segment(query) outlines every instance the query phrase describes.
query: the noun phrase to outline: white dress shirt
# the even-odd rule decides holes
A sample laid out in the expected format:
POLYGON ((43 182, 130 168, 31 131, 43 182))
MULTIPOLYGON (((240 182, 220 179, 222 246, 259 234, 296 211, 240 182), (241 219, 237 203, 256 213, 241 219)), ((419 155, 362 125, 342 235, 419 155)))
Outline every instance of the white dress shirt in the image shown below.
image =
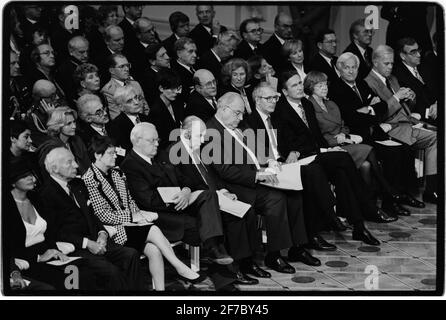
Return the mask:
MULTIPOLYGON (((276 129, 273 128, 272 131, 272 136, 271 136, 268 134, 269 138, 269 139, 273 139, 275 141, 275 145, 272 143, 270 143, 274 156, 275 160, 279 159, 280 157, 278 150, 273 146, 277 146, 277 136, 276 129)), ((259 109, 257 109, 258 112, 264 124, 265 128, 268 128, 267 118, 270 117, 264 113, 259 109)), ((268 130, 267 129, 267 134, 268 132, 268 130)))

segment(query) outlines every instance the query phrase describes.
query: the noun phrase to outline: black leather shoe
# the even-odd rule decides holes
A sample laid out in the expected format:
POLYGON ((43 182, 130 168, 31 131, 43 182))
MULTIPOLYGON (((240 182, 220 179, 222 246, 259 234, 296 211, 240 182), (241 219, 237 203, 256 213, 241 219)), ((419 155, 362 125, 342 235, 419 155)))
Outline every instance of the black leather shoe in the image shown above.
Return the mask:
POLYGON ((407 209, 401 206, 396 202, 392 202, 388 201, 390 202, 383 202, 382 207, 382 209, 386 211, 389 214, 393 216, 410 216, 410 211, 407 209))
POLYGON ((398 220, 398 217, 394 216, 390 216, 383 210, 378 208, 375 215, 369 217, 365 220, 379 223, 389 223, 398 220))
POLYGON ((239 271, 235 273, 235 275, 236 279, 234 283, 236 284, 245 285, 255 285, 259 283, 259 280, 254 278, 252 278, 245 274, 240 271, 239 271))
POLYGON ((314 235, 316 236, 312 237, 307 245, 305 245, 306 248, 321 251, 334 251, 338 248, 336 246, 327 242, 323 237, 319 235, 314 235))
POLYGON ((352 235, 352 239, 355 240, 361 241, 367 244, 371 245, 376 246, 380 245, 380 242, 364 227, 361 228, 353 229, 352 235))
POLYGON ((259 267, 255 262, 253 262, 246 266, 240 267, 240 270, 242 273, 252 275, 259 278, 270 278, 271 276, 272 275, 268 272, 259 267))
POLYGON ((281 257, 278 257, 274 259, 269 259, 265 258, 265 266, 266 266, 280 273, 284 273, 293 274, 295 273, 295 268, 290 265, 281 257))
POLYGON ((339 218, 340 217, 335 216, 331 221, 331 228, 333 231, 342 232, 347 230, 347 228, 342 222, 339 218))
POLYGON ((394 201, 400 203, 400 204, 404 204, 412 207, 419 208, 424 208, 425 206, 426 205, 422 202, 415 199, 411 196, 407 194, 403 194, 405 195, 393 196, 394 201))
POLYGON ((202 274, 199 274, 199 277, 198 277, 194 279, 190 279, 185 277, 178 274, 177 277, 178 279, 192 284, 196 284, 201 282, 205 280, 206 278, 206 276, 202 274))
POLYGON ((307 251, 303 248, 299 248, 293 247, 289 249, 288 256, 288 261, 293 262, 301 262, 307 265, 314 266, 320 266, 321 264, 320 260, 314 257, 307 251))
POLYGON ((424 193, 423 196, 423 201, 428 203, 437 204, 438 204, 438 196, 436 192, 432 192, 434 193, 424 193))

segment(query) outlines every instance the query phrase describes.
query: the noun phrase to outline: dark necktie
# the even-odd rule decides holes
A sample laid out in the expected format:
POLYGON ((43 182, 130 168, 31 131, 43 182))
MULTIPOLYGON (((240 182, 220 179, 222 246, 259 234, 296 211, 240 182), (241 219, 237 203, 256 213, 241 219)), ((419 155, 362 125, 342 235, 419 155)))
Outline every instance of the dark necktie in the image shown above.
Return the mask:
POLYGON ((357 87, 355 86, 357 85, 353 85, 352 88, 353 90, 357 95, 361 101, 362 103, 363 101, 361 95, 357 87))
POLYGON ((300 108, 301 112, 301 118, 302 120, 309 129, 309 125, 306 117, 305 111, 301 103, 300 105, 299 103, 298 108, 300 108))
POLYGON ((267 125, 267 129, 269 137, 269 140, 272 146, 276 151, 277 149, 277 144, 276 137, 273 130, 274 130, 272 125, 271 118, 269 115, 266 120, 267 125))
POLYGON ((71 185, 68 182, 67 187, 69 191, 69 195, 72 199, 76 205, 77 207, 81 207, 80 206, 73 192, 71 185))
POLYGON ((209 186, 209 182, 207 170, 203 163, 202 163, 197 151, 193 151, 192 154, 193 157, 197 168, 206 184, 209 186))
POLYGON ((212 98, 212 105, 215 110, 217 109, 217 104, 215 98, 212 98))
POLYGON ((424 82, 416 67, 413 69, 416 77, 420 82, 424 84, 424 82))
MULTIPOLYGON (((403 109, 405 113, 406 113, 409 117, 411 113, 409 108, 404 101, 400 100, 399 102, 403 109)), ((391 86, 390 82, 386 77, 386 87, 390 90, 393 95, 395 92, 391 86)))
POLYGON ((136 115, 136 119, 135 120, 136 124, 139 124, 141 122, 139 116, 140 115, 136 115))
POLYGON ((333 58, 331 58, 330 63, 331 66, 336 73, 336 66, 335 59, 333 58))
POLYGON ((369 53, 367 49, 366 49, 364 53, 364 59, 368 67, 372 66, 371 65, 371 58, 369 53))
POLYGON ((190 72, 193 74, 195 74, 196 70, 192 67, 190 67, 190 72))
POLYGON ((385 80, 386 86, 391 92, 393 94, 395 93, 391 85, 389 80, 386 78, 386 82, 385 80))

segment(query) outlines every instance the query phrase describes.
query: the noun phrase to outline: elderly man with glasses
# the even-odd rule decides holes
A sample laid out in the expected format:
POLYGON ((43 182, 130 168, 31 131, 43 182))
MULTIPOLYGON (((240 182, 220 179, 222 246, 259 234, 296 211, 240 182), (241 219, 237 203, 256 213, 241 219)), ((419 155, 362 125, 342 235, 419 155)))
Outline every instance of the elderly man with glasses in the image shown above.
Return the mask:
POLYGON ((118 116, 120 112, 119 106, 116 104, 113 98, 117 88, 129 85, 133 87, 142 106, 142 113, 148 116, 149 110, 147 102, 145 99, 143 91, 139 83, 133 79, 130 75, 131 64, 130 64, 125 56, 121 54, 113 54, 108 58, 109 70, 108 68, 111 78, 109 82, 105 84, 101 91, 106 97, 108 103, 109 111, 110 116, 112 120, 118 116))
POLYGON ((254 18, 243 20, 243 22, 240 25, 239 31, 241 36, 243 40, 239 43, 237 49, 234 53, 234 57, 238 57, 246 60, 255 55, 259 55, 263 56, 264 51, 261 43, 262 35, 264 30, 261 28, 258 20, 254 18))
POLYGON ((188 101, 185 111, 185 116, 193 115, 198 117, 205 122, 211 118, 212 118, 216 111, 217 105, 216 94, 217 96, 217 82, 213 74, 209 71, 205 69, 200 69, 195 72, 193 78, 195 85, 195 90, 191 94, 188 101))

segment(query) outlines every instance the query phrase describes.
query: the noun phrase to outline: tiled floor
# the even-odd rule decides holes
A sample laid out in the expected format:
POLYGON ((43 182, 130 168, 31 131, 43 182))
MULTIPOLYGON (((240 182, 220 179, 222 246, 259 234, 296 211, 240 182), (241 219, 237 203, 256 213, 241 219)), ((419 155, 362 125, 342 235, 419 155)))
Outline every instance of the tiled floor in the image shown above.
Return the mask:
MULTIPOLYGON (((436 206, 427 204, 426 208, 422 209, 410 208, 412 215, 408 217, 400 217, 398 221, 388 224, 367 223, 369 230, 382 242, 379 247, 369 246, 351 239, 351 231, 336 234, 332 232, 323 234, 324 238, 337 245, 338 249, 333 252, 320 252, 314 251, 313 254, 321 260, 322 265, 318 267, 312 267, 297 263, 291 263, 296 269, 296 273, 292 275, 279 273, 266 269, 272 273, 272 279, 260 279, 260 284, 253 286, 237 286, 242 291, 371 291, 384 291, 388 290, 397 291, 435 290, 436 268, 436 206)), ((189 287, 189 290, 214 290, 212 282, 208 279, 201 284, 189 287)), ((166 290, 185 290, 178 282, 173 281, 167 284, 166 290)))

